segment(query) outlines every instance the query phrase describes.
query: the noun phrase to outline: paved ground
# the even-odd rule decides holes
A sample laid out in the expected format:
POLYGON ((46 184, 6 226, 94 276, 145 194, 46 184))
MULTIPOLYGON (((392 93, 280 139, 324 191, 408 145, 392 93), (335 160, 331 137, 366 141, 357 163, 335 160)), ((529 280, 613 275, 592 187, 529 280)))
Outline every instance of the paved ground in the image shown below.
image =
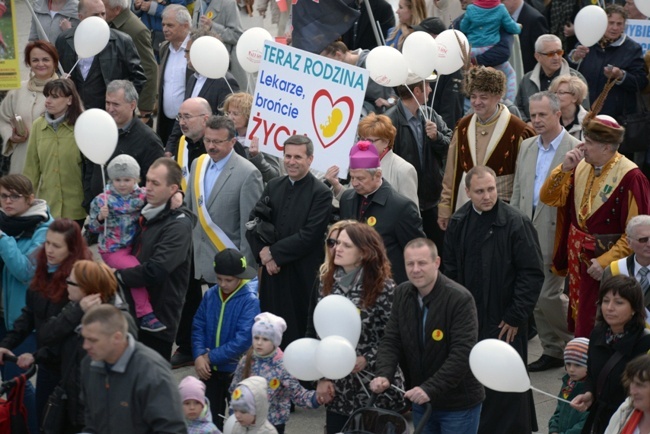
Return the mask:
MULTIPOLYGON (((288 422, 286 434, 310 434, 321 433, 325 418, 324 409, 310 410, 297 409, 288 422)), ((556 369, 542 373, 532 373, 531 380, 533 386, 556 395, 561 387, 561 379, 564 374, 564 369, 556 369)), ((539 433, 547 433, 547 423, 555 408, 556 403, 554 399, 538 393, 534 393, 535 397, 539 433)), ((19 51, 22 60, 22 51, 27 41, 30 25, 29 13, 23 0, 17 0, 17 16, 19 36, 19 51)), ((256 14, 251 18, 242 13, 242 20, 245 28, 263 26, 269 30, 272 35, 276 35, 276 27, 271 24, 269 12, 265 21, 256 14)), ((540 341, 536 338, 529 343, 529 360, 534 361, 541 355, 540 341)), ((186 368, 174 371, 178 380, 193 373, 193 368, 186 368)), ((21 63, 21 72, 24 80, 28 75, 28 69, 21 63)), ((504 412, 509 410, 504 408, 504 412)))

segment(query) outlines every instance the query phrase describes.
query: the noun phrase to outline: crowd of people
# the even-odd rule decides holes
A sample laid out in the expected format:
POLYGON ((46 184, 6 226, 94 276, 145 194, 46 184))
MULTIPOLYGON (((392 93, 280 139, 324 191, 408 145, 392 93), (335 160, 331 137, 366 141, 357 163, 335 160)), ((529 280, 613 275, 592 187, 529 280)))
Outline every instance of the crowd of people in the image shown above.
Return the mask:
POLYGON ((270 13, 282 37, 291 10, 274 1, 211 0, 207 2, 124 0, 38 1, 24 58, 31 75, 0 103, 0 244, 1 272, 0 373, 4 382, 36 363, 39 371, 35 385, 27 384, 23 401, 31 432, 92 433, 219 433, 231 413, 234 433, 284 433, 292 407, 325 408, 326 433, 342 432, 350 415, 376 393, 378 407, 413 414, 414 424, 425 423, 423 433, 524 434, 539 430, 531 392, 500 392, 480 385, 470 370, 469 353, 478 340, 503 339, 521 356, 530 372, 566 368, 559 395, 563 400, 548 423, 549 433, 649 433, 650 424, 650 339, 647 329, 650 300, 650 152, 626 147, 626 118, 641 111, 639 95, 648 86, 650 57, 624 32, 627 18, 644 19, 632 0, 604 1, 607 29, 599 43, 587 48, 576 41, 573 20, 588 0, 400 0, 395 15, 386 0, 351 0, 360 15, 349 31, 319 54, 360 67, 377 42, 372 25, 390 46, 400 49, 413 30, 436 36, 451 26, 466 33, 473 47, 468 66, 453 74, 423 80, 413 74, 395 89, 369 83, 355 143, 349 146, 349 174, 332 165, 325 173, 314 169, 314 139, 298 134, 284 139, 282 159, 261 152, 258 139, 246 135, 253 101, 247 76, 234 54, 243 29, 240 13, 270 13), (318 338, 313 318, 317 303, 331 293, 348 298, 358 309, 361 325, 354 367, 346 377, 301 383, 284 368, 284 349, 302 337, 318 338), (108 184, 102 185, 102 168, 83 156, 74 138, 75 121, 88 108, 105 109, 119 128, 117 147, 106 165, 108 184), (195 71, 189 57, 190 45, 203 36, 220 38, 232 56, 226 76, 214 80, 195 71), (91 58, 79 59, 73 47, 77 25, 87 17, 103 17, 111 27, 108 46, 91 58), (67 396, 58 427, 52 427, 52 397, 63 390, 67 396), (538 334, 543 355, 528 364, 528 341, 538 334), (177 384, 171 370, 191 365, 195 371, 177 384), (17 364, 3 363, 4 354, 18 356, 17 364), (424 421, 427 403, 434 412, 424 421), (97 258, 89 249, 97 242, 97 258))

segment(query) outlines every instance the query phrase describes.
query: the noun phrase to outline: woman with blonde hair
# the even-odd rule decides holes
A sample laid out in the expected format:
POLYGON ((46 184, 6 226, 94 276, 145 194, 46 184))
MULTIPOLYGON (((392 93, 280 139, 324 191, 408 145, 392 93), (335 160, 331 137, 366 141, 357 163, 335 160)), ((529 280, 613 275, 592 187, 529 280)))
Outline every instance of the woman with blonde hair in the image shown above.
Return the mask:
POLYGON ((398 4, 398 8, 396 12, 398 19, 397 25, 388 31, 388 37, 385 45, 393 47, 401 51, 405 39, 413 32, 412 27, 418 24, 427 17, 426 5, 424 0, 400 0, 398 4))
POLYGON ((259 151, 259 138, 255 136, 252 140, 248 141, 246 137, 251 110, 253 102, 253 96, 245 92, 236 92, 229 95, 226 99, 221 110, 225 116, 232 120, 235 126, 237 141, 244 147, 247 159, 261 172, 263 180, 265 183, 272 179, 281 175, 280 162, 278 158, 259 151))
POLYGON ((582 122, 588 111, 581 105, 588 94, 588 88, 584 81, 576 76, 566 75, 556 77, 551 83, 549 87, 549 91, 556 94, 560 102, 560 109, 562 113, 561 122, 568 133, 579 140, 583 140, 582 122))

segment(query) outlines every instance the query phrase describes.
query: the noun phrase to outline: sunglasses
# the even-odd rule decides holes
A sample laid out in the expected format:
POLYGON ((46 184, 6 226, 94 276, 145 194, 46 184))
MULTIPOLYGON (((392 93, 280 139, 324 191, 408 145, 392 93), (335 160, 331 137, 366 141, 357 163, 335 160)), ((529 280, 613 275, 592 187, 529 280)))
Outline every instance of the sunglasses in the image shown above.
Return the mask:
POLYGON ((555 50, 557 51, 545 52, 547 53, 539 52, 537 53, 541 55, 549 58, 553 58, 556 54, 557 55, 561 58, 564 54, 564 50, 555 50))
POLYGON ((337 240, 332 238, 328 238, 326 241, 326 243, 327 247, 332 248, 336 246, 337 242, 337 240))
POLYGON ((650 237, 649 237, 645 236, 647 237, 635 238, 631 238, 638 242, 643 244, 647 243, 650 239, 650 237))

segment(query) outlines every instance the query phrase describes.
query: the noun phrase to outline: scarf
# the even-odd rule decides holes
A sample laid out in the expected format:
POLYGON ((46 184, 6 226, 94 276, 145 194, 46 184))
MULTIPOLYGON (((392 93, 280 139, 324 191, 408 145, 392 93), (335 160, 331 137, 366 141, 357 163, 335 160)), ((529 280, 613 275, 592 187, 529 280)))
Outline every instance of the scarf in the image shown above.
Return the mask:
POLYGON ((575 387, 577 383, 578 382, 573 380, 569 379, 568 378, 567 385, 562 388, 561 393, 561 394, 564 399, 568 399, 575 387))
POLYGON ((608 38, 606 37, 604 35, 598 43, 601 48, 604 49, 606 48, 614 42, 617 40, 615 39, 608 38))
POLYGON ((31 238, 38 225, 48 220, 49 215, 45 201, 37 199, 35 199, 29 209, 19 216, 7 216, 1 208, 0 211, 0 230, 10 237, 17 238, 23 237, 26 238, 31 238))
POLYGON ((29 91, 42 93, 45 85, 50 81, 59 78, 58 73, 54 72, 51 77, 43 80, 36 78, 33 74, 30 78, 27 84, 27 88, 29 91))
POLYGON ((643 415, 643 412, 635 408, 634 410, 623 428, 620 432, 620 434, 633 434, 637 427, 640 422, 643 415))
POLYGON ((621 333, 616 334, 612 331, 610 327, 608 327, 606 331, 605 338, 606 344, 610 345, 616 342, 626 335, 627 334, 627 330, 625 330, 621 333))
POLYGON ((64 114, 58 118, 54 119, 50 115, 46 110, 45 115, 45 119, 50 126, 56 131, 58 130, 58 126, 65 121, 67 114, 67 113, 64 114))

